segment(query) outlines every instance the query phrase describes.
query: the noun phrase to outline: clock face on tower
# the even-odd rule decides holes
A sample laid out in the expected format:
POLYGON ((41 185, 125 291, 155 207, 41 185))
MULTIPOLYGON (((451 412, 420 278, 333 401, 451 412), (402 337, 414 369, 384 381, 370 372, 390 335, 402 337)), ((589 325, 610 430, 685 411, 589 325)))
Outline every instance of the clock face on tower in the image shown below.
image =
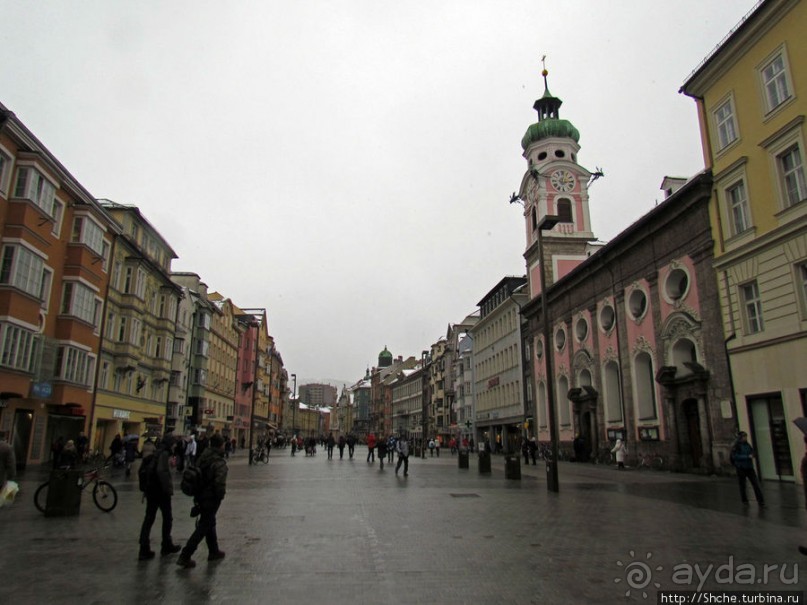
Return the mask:
POLYGON ((560 192, 569 192, 575 187, 575 178, 573 174, 566 170, 557 170, 551 174, 550 181, 553 187, 560 192))

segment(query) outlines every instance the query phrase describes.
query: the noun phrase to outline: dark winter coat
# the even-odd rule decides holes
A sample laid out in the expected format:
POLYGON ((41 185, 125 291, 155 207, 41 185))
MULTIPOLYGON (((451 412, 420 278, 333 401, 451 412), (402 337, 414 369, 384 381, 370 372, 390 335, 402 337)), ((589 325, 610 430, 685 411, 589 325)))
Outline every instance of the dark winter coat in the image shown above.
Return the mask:
POLYGON ((157 448, 153 454, 156 460, 155 475, 149 483, 147 493, 150 494, 165 494, 170 496, 174 494, 173 484, 173 480, 170 469, 171 443, 163 440, 158 444, 157 448))
POLYGON ((201 506, 216 506, 224 499, 226 492, 226 484, 228 471, 228 467, 222 453, 219 449, 212 447, 207 447, 197 461, 202 472, 203 482, 203 486, 197 500, 201 506))
POLYGON ((754 450, 750 443, 738 441, 733 447, 731 453, 731 463, 738 469, 753 469, 753 462, 754 450))

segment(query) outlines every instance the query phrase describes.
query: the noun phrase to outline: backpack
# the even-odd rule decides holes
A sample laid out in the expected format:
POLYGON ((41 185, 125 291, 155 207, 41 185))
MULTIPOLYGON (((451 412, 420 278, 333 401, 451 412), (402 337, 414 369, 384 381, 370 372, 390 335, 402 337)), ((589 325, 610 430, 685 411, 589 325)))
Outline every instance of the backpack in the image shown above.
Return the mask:
POLYGON ((156 465, 157 459, 156 455, 152 454, 143 458, 141 465, 138 471, 139 488, 141 492, 146 492, 156 478, 156 465))
POLYGON ((197 466, 187 466, 183 472, 180 487, 183 494, 194 497, 199 495, 203 486, 203 477, 202 470, 197 466))

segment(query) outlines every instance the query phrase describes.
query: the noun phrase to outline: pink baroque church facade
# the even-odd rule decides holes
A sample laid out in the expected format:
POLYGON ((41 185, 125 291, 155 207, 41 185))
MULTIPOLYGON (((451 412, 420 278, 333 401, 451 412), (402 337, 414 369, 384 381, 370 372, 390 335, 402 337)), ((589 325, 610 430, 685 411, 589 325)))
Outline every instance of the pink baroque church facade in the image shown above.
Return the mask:
POLYGON ((640 465, 643 460, 670 470, 710 473, 725 471, 737 424, 719 311, 708 208, 712 178, 707 170, 689 179, 666 178, 662 184, 668 197, 607 244, 597 243, 591 226, 588 188, 597 175, 577 163, 579 132, 570 122, 559 117, 560 100, 549 93, 544 70, 545 94, 534 103, 539 121, 529 127, 521 143, 528 165, 517 198, 523 203, 526 235, 525 257, 530 297, 522 312, 528 325, 525 341, 533 375, 534 403, 529 431, 541 442, 550 442, 547 382, 551 379, 559 447, 569 458, 601 459, 619 437, 627 443, 628 465, 640 465), (549 343, 544 343, 545 316, 548 321, 549 343), (551 355, 552 376, 547 373, 547 355, 551 355), (544 219, 559 220, 550 230, 544 219))

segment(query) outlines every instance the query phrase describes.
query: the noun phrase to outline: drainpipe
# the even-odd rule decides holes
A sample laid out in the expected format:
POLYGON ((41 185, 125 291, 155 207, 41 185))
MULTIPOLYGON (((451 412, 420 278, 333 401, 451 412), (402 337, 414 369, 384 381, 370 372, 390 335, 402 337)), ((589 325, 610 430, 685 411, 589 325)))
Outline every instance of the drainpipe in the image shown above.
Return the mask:
MULTIPOLYGON (((110 266, 108 267, 109 277, 107 281, 102 308, 102 314, 99 333, 98 357, 96 363, 91 402, 91 410, 89 428, 89 442, 92 447, 95 442, 96 436, 95 424, 97 395, 102 358, 102 352, 108 312, 109 294, 111 286, 111 272, 114 265, 115 252, 119 235, 113 232, 112 242, 110 247, 109 258, 110 266)), ((102 446, 101 450, 103 453, 104 449, 102 446)))

